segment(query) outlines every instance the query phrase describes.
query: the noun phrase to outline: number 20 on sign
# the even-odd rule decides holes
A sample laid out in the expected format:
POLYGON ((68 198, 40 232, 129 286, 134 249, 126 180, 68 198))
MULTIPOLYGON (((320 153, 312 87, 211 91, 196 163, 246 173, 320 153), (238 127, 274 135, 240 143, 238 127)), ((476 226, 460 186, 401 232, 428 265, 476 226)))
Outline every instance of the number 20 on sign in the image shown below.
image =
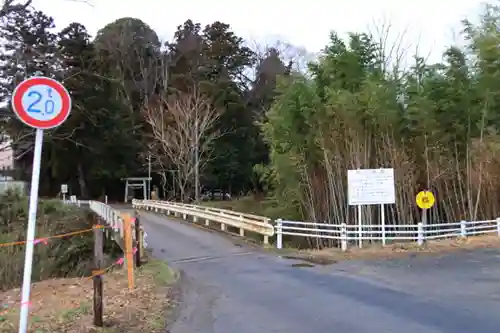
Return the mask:
POLYGON ((36 129, 31 184, 26 245, 20 314, 19 333, 26 333, 28 328, 29 305, 35 231, 37 211, 39 182, 43 137, 43 131, 49 129, 54 128, 62 124, 69 116, 71 109, 71 98, 69 93, 63 85, 57 81, 46 77, 33 77, 23 81, 15 88, 12 98, 12 108, 17 117, 25 124, 36 129))

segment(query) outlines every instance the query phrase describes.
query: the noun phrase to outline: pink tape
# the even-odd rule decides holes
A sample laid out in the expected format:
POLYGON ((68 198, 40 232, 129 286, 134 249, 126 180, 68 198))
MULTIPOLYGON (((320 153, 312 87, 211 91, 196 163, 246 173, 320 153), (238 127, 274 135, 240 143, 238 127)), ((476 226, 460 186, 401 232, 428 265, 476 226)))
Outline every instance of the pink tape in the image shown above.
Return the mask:
MULTIPOLYGON (((118 259, 115 264, 120 265, 122 265, 124 263, 125 259, 123 256, 122 258, 118 259)), ((136 253, 138 249, 135 247, 134 247, 132 252, 133 252, 134 255, 136 253)))
POLYGON ((39 238, 41 239, 36 239, 34 240, 34 244, 43 243, 44 245, 48 245, 48 239, 46 238, 39 238))

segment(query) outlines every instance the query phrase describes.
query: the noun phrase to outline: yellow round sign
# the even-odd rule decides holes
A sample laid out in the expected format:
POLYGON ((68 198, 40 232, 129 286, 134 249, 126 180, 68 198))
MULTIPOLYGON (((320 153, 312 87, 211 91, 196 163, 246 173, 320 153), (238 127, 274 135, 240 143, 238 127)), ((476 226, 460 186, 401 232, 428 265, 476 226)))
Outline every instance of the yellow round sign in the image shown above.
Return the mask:
POLYGON ((432 192, 428 191, 422 191, 417 194, 416 198, 416 202, 419 208, 424 209, 428 209, 432 207, 435 203, 435 198, 432 192))

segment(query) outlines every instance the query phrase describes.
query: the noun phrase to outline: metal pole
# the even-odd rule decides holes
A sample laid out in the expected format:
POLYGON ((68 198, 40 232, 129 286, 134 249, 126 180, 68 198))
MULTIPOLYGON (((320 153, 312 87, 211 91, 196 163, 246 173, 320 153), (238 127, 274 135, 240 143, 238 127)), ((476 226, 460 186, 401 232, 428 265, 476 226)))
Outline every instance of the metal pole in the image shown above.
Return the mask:
POLYGON ((38 198, 41 159, 43 139, 43 129, 37 129, 36 132, 33 162, 29 206, 29 212, 27 232, 25 258, 22 291, 21 308, 19 329, 19 333, 27 333, 28 323, 30 293, 33 257, 35 235, 38 198))
POLYGON ((148 191, 146 199, 151 199, 151 153, 149 153, 148 160, 148 191))

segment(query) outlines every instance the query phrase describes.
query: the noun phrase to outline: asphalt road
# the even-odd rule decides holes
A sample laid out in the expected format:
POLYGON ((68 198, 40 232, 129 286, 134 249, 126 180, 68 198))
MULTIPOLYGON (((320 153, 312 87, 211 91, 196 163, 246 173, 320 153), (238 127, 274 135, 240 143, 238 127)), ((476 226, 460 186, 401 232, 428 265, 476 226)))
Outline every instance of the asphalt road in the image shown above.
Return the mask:
POLYGON ((411 259, 341 263, 328 266, 294 267, 295 261, 282 258, 253 249, 235 245, 226 237, 168 219, 161 215, 142 212, 142 221, 148 234, 147 242, 156 257, 166 260, 173 266, 185 272, 187 289, 178 319, 172 327, 171 333, 353 333, 445 333, 497 333, 500 328, 500 251, 486 250, 432 258, 418 257, 411 259))

